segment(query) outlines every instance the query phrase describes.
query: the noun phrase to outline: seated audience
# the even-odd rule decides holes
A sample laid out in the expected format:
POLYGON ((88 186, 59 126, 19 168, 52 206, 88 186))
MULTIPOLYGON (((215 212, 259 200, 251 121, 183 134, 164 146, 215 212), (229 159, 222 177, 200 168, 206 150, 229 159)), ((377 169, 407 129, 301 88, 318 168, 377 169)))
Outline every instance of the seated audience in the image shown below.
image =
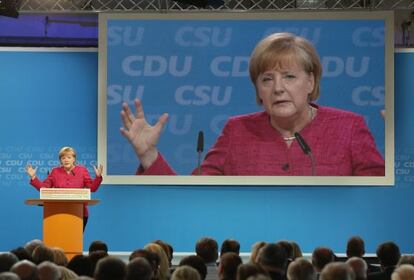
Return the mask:
POLYGON ((13 254, 9 252, 4 252, 6 253, 0 253, 0 273, 9 271, 12 266, 19 261, 17 257, 13 254))
POLYGON ((160 245, 154 243, 150 243, 146 245, 145 244, 144 249, 152 252, 158 255, 160 261, 157 273, 158 272, 155 276, 156 279, 161 280, 168 280, 170 277, 169 262, 168 257, 164 250, 160 245))
POLYGON ((99 251, 103 251, 107 253, 108 253, 108 247, 106 243, 100 240, 96 240, 91 242, 88 249, 90 255, 92 252, 99 251))
POLYGON ((376 251, 377 256, 379 260, 381 267, 381 271, 368 274, 368 280, 391 280, 391 276, 401 256, 400 250, 397 244, 393 242, 389 241, 383 243, 379 245, 376 251))
POLYGON ((303 257, 301 249, 298 243, 297 243, 293 241, 290 242, 292 246, 292 258, 293 260, 297 258, 303 257))
POLYGON ((68 263, 68 260, 63 250, 63 249, 55 247, 56 248, 51 248, 54 256, 54 258, 53 262, 58 265, 60 266, 64 266, 66 267, 68 263))
POLYGON ((367 264, 365 260, 359 257, 350 257, 346 262, 352 269, 354 272, 355 276, 355 280, 366 280, 367 278, 367 274, 368 268, 367 264))
POLYGON ((354 280, 355 276, 353 271, 350 266, 342 262, 331 262, 326 265, 323 269, 320 275, 320 280, 354 280))
POLYGON ((152 268, 153 272, 153 279, 155 279, 157 278, 159 273, 158 271, 160 263, 160 259, 158 255, 155 253, 147 250, 141 249, 139 249, 132 252, 129 257, 129 261, 131 261, 136 258, 141 257, 145 258, 150 264, 152 268))
POLYGON ((68 263, 67 268, 71 270, 77 274, 79 276, 88 276, 92 277, 93 275, 93 270, 92 263, 89 256, 79 255, 75 255, 68 263))
POLYGON ((398 263, 397 262, 397 266, 400 266, 404 264, 410 264, 414 266, 414 255, 405 255, 401 256, 398 263))
POLYGON ((396 268, 392 274, 391 279, 394 280, 413 280, 414 278, 414 266, 413 266, 409 264, 404 264, 396 268))
POLYGON ((253 262, 257 263, 257 258, 261 248, 262 248, 268 243, 261 241, 254 243, 252 247, 251 252, 250 261, 253 262))
POLYGON ((201 279, 199 274, 196 269, 186 265, 182 265, 184 266, 177 267, 174 271, 172 275, 171 280, 199 280, 201 279))
POLYGON ((116 257, 111 256, 107 256, 99 260, 96 266, 96 268, 94 272, 94 279, 97 280, 124 280, 124 279, 126 275, 126 266, 125 262, 120 259, 116 257))
POLYGON ((290 280, 316 280, 317 278, 316 273, 313 266, 310 261, 307 260, 303 258, 297 258, 291 262, 287 270, 287 279, 290 280))
POLYGON ((207 273, 206 280, 215 280, 219 279, 218 272, 217 264, 218 254, 218 245, 217 241, 212 238, 208 237, 203 237, 196 242, 195 250, 196 254, 197 255, 201 257, 206 265, 207 269, 207 273))
MULTIPOLYGON (((346 254, 348 259, 354 257, 356 257, 363 258, 363 257, 365 253, 365 245, 364 241, 361 237, 357 236, 352 236, 347 242, 346 254)), ((377 266, 370 264, 367 262, 368 269, 368 273, 376 272, 380 271, 380 269, 379 265, 377 266)))
POLYGON ((69 269, 63 266, 59 266, 59 268, 61 271, 61 280, 73 280, 79 277, 78 276, 76 273, 69 269))
POLYGON ((1 272, 0 275, 0 280, 20 280, 19 276, 12 272, 1 272))
POLYGON ((57 265, 50 261, 44 261, 38 265, 38 268, 39 280, 61 280, 62 274, 61 270, 60 269, 57 265))
POLYGON ((94 251, 89 254, 88 257, 91 263, 91 269, 92 273, 94 273, 96 266, 99 260, 104 258, 108 256, 108 253, 104 251, 98 250, 99 251, 94 251))
POLYGON ((156 240, 151 243, 154 243, 160 245, 162 249, 163 249, 166 254, 168 259, 169 267, 173 266, 172 265, 173 254, 173 250, 172 246, 165 242, 161 240, 156 240))
POLYGON ((145 258, 141 257, 136 257, 127 264, 126 271, 126 280, 149 280, 153 279, 153 269, 150 263, 145 258))
POLYGON ((221 247, 220 256, 228 252, 233 252, 237 254, 238 256, 240 253, 240 244, 237 240, 231 239, 227 239, 222 242, 221 247))
POLYGON ((27 260, 32 261, 31 252, 29 252, 26 248, 22 247, 18 247, 16 248, 11 250, 10 252, 14 254, 19 260, 27 260))
POLYGON ((200 256, 196 255, 192 255, 182 258, 179 264, 179 266, 187 265, 192 267, 196 269, 199 273, 201 278, 201 280, 205 280, 207 273, 207 267, 203 260, 200 256))
POLYGON ((38 239, 34 239, 29 241, 24 245, 24 248, 28 251, 31 256, 33 252, 36 247, 40 245, 44 245, 43 241, 38 239))
POLYGON ((28 260, 21 260, 13 265, 9 271, 13 272, 19 276, 21 280, 36 280, 39 278, 38 273, 38 269, 36 265, 32 262, 28 260))
POLYGON ((326 247, 318 247, 316 248, 315 248, 312 254, 312 264, 314 267, 317 274, 318 275, 320 274, 323 269, 328 263, 333 262, 334 262, 335 258, 335 256, 333 252, 330 248, 326 247))
POLYGON ((242 264, 238 267, 237 274, 237 280, 246 280, 250 277, 252 276, 263 275, 268 276, 268 273, 264 270, 262 266, 257 263, 253 262, 248 262, 250 263, 242 264))
POLYGON ((264 269, 268 274, 272 280, 281 280, 286 279, 285 273, 286 269, 287 261, 287 257, 286 250, 279 244, 269 243, 264 246, 260 251, 258 257, 258 262, 264 269))
POLYGON ((223 254, 220 258, 220 262, 218 268, 218 272, 220 280, 236 280, 237 276, 237 272, 238 266, 242 265, 242 261, 239 255, 233 252, 228 252, 223 254))
POLYGON ((45 245, 39 245, 33 250, 32 257, 34 263, 38 265, 43 262, 45 261, 54 262, 54 254, 52 249, 45 245))

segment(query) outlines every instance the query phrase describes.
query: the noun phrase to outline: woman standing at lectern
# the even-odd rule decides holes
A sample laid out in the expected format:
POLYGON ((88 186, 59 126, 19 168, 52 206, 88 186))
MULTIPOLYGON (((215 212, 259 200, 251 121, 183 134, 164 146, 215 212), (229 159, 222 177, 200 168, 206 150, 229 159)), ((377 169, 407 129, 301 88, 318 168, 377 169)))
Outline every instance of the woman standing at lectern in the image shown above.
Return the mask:
MULTIPOLYGON (((30 165, 26 166, 26 171, 30 178, 30 184, 39 190, 42 188, 89 188, 93 192, 97 191, 102 181, 102 177, 103 165, 93 166, 96 175, 95 179, 92 179, 86 167, 76 164, 76 151, 71 147, 62 147, 59 152, 59 159, 62 166, 53 168, 50 173, 44 181, 39 180, 36 174, 37 167, 30 165)), ((88 210, 85 204, 84 209, 83 227, 85 228, 88 218, 88 210)))

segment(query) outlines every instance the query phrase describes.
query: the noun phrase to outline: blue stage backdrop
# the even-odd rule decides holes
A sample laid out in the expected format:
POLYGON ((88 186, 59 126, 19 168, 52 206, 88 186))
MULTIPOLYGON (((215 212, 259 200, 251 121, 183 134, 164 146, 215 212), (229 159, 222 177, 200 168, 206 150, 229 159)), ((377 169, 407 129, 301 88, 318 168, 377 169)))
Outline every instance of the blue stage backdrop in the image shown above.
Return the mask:
MULTIPOLYGON (((227 238, 240 239, 242 252, 247 252, 256 241, 296 240, 306 252, 310 252, 317 246, 328 246, 337 252, 344 252, 346 240, 352 235, 360 235, 366 240, 367 252, 374 253, 377 245, 385 240, 393 240, 399 244, 403 253, 414 253, 414 244, 412 240, 414 213, 413 197, 414 165, 414 121, 412 114, 414 79, 414 52, 395 53, 395 73, 396 183, 395 187, 255 187, 152 186, 122 186, 104 185, 93 197, 102 201, 99 205, 91 207, 90 221, 86 230, 84 248, 93 240, 100 239, 107 242, 111 251, 129 251, 143 247, 146 243, 156 239, 162 239, 172 244, 176 252, 193 251, 196 240, 203 236, 211 236, 220 242, 227 238)), ((90 168, 90 164, 95 164, 97 152, 97 78, 98 55, 94 51, 14 49, 1 49, 0 54, 0 132, 0 195, 1 199, 0 224, 0 251, 10 250, 34 238, 42 238, 42 208, 23 204, 27 198, 38 198, 38 193, 30 184, 23 167, 29 162, 38 167, 39 177, 44 178, 48 170, 58 164, 57 153, 60 146, 71 145, 77 150, 80 162, 90 168)))
MULTIPOLYGON (((101 90, 101 104, 107 104, 100 119, 106 138, 106 144, 100 148, 101 158, 106 160, 107 173, 111 178, 110 183, 116 183, 120 175, 130 175, 131 183, 137 184, 141 178, 134 176, 139 163, 133 150, 119 132, 120 124, 120 109, 123 101, 132 105, 135 98, 142 99, 147 119, 153 124, 163 112, 168 112, 170 116, 158 145, 160 151, 180 175, 188 175, 197 165, 196 143, 198 131, 204 131, 206 140, 206 151, 213 145, 229 116, 260 111, 263 109, 255 103, 255 90, 249 78, 248 63, 250 55, 256 44, 264 37, 275 32, 291 32, 305 37, 313 43, 317 49, 323 66, 323 77, 321 85, 321 95, 318 104, 349 110, 363 115, 373 135, 380 151, 385 155, 384 121, 379 112, 385 108, 386 64, 386 52, 392 52, 392 46, 386 45, 386 18, 383 13, 376 18, 362 19, 359 15, 346 17, 342 14, 324 19, 322 13, 314 13, 311 18, 303 19, 307 14, 303 13, 287 19, 262 14, 246 20, 249 14, 223 15, 208 19, 197 14, 184 19, 170 19, 175 16, 154 15, 144 18, 140 16, 102 14, 100 28, 107 31, 100 34, 101 58, 100 77, 105 86, 101 90)), ((282 181, 274 179, 275 185, 282 181)), ((170 178, 170 184, 176 178, 170 178)), ((391 60, 387 66, 392 67, 391 60)))

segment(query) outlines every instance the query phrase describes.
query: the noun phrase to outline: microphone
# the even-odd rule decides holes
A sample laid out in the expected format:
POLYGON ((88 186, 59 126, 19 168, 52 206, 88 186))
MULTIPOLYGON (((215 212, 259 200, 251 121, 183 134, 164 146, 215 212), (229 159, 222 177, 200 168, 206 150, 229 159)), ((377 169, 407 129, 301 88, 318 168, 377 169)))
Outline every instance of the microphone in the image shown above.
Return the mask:
POLYGON ((297 132, 295 132, 294 135, 304 154, 308 155, 311 161, 311 166, 312 172, 311 170, 311 175, 314 176, 316 175, 315 168, 315 163, 313 155, 309 146, 301 135, 297 132))
POLYGON ((204 135, 202 131, 199 131, 197 141, 197 150, 196 150, 198 154, 198 164, 197 162, 198 175, 201 175, 201 155, 204 149, 204 135))

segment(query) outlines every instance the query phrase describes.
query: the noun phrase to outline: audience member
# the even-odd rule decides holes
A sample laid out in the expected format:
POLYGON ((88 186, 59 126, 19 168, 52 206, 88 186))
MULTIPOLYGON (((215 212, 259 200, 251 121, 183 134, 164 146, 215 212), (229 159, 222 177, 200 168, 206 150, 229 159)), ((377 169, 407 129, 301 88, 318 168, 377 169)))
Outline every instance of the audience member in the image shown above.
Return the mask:
POLYGON ((30 255, 32 255, 35 248, 40 245, 44 245, 43 241, 38 239, 34 239, 29 241, 25 244, 24 248, 28 251, 30 255))
POLYGON ((414 278, 414 266, 413 266, 409 264, 403 264, 395 269, 392 275, 391 279, 394 280, 413 280, 414 278))
POLYGON ((200 256, 196 255, 192 255, 182 258, 179 264, 179 266, 187 265, 192 267, 196 269, 199 273, 201 278, 201 280, 205 280, 207 273, 207 267, 203 260, 200 256))
POLYGON ((76 273, 79 276, 88 276, 92 277, 93 276, 92 263, 89 256, 80 255, 76 255, 68 262, 67 267, 69 269, 76 273))
POLYGON ((88 249, 90 255, 92 252, 99 251, 103 251, 107 253, 108 253, 108 248, 106 243, 102 241, 98 240, 96 240, 91 242, 88 249))
POLYGON ((297 258, 303 257, 303 255, 300 247, 299 244, 294 241, 289 242, 291 243, 292 247, 292 258, 293 260, 297 258))
POLYGON ((150 243, 146 245, 145 244, 144 249, 152 252, 157 254, 159 258, 160 262, 159 261, 158 273, 155 275, 156 279, 161 280, 168 280, 170 277, 169 264, 168 257, 164 250, 160 245, 154 243, 150 243))
POLYGON ((126 280, 151 280, 153 277, 153 268, 149 262, 145 258, 141 257, 136 257, 127 264, 126 271, 126 280))
POLYGON ((124 279, 126 275, 126 266, 125 262, 120 259, 116 257, 111 256, 107 256, 99 260, 96 266, 96 268, 94 272, 94 279, 97 280, 124 280, 124 279))
POLYGON ((281 246, 283 245, 270 243, 264 246, 260 251, 258 258, 258 262, 264 269, 268 274, 272 280, 276 280, 285 279, 285 274, 287 261, 287 257, 286 250, 281 246))
POLYGON ((75 279, 78 280, 94 280, 94 279, 88 276, 79 276, 75 279))
POLYGON ((8 252, 4 252, 6 253, 0 253, 0 273, 9 271, 12 266, 19 261, 17 257, 12 253, 8 252))
POLYGON ((129 257, 129 261, 131 261, 136 258, 141 257, 145 258, 150 264, 152 268, 153 272, 153 277, 155 280, 159 273, 158 274, 159 263, 160 265, 160 260, 159 256, 155 253, 147 250, 141 249, 140 249, 132 252, 129 257))
POLYGON ((9 271, 13 272, 19 276, 21 280, 37 280, 39 279, 38 270, 37 266, 32 262, 28 260, 21 260, 13 265, 9 271))
POLYGON ((279 244, 285 249, 287 257, 289 262, 293 259, 293 248, 291 242, 285 240, 281 240, 276 243, 277 244, 279 244))
POLYGON ((264 270, 262 266, 257 263, 253 262, 248 262, 250 263, 242 264, 238 267, 237 274, 237 280, 247 280, 249 277, 258 275, 259 274, 265 275, 268 276, 267 272, 264 270))
POLYGON ((184 266, 177 267, 174 271, 172 275, 171 280, 199 280, 201 279, 199 274, 197 270, 192 267, 186 265, 182 265, 184 266))
POLYGON ((166 253, 169 265, 170 268, 172 264, 173 255, 172 246, 161 240, 156 240, 151 243, 159 244, 164 251, 166 253))
POLYGON ((346 262, 352 269, 354 272, 355 276, 355 280, 366 280, 367 278, 367 274, 368 268, 367 264, 365 260, 359 257, 350 257, 346 262))
POLYGON ((320 274, 323 269, 328 263, 333 262, 334 262, 335 258, 335 256, 333 252, 330 248, 326 247, 318 247, 316 248, 315 248, 312 254, 312 264, 314 267, 317 274, 318 275, 320 274))
POLYGON ((31 252, 29 252, 26 248, 22 247, 18 247, 16 248, 11 250, 10 252, 14 254, 19 260, 27 260, 32 261, 31 252))
POLYGON ((56 264, 60 266, 64 266, 66 267, 68 263, 68 259, 65 254, 63 250, 63 249, 55 247, 53 248, 51 248, 54 256, 53 261, 56 264))
MULTIPOLYGON (((349 258, 356 257, 363 258, 363 257, 365 253, 365 245, 364 241, 361 237, 357 236, 352 236, 347 242, 346 254, 348 259, 349 258)), ((380 267, 378 266, 373 265, 367 262, 368 269, 368 273, 376 272, 380 271, 380 267)))
POLYGON ((1 272, 0 275, 0 280, 20 280, 19 276, 12 272, 1 272))
POLYGON ((212 238, 208 237, 203 237, 196 242, 195 250, 197 255, 201 257, 206 265, 207 269, 207 273, 206 280, 215 280, 219 279, 218 273, 217 262, 216 264, 218 257, 218 245, 217 241, 212 238))
POLYGON ((38 271, 39 279, 42 280, 60 280, 62 276, 61 271, 57 265, 50 261, 44 261, 38 265, 38 271))
POLYGON ((414 255, 404 255, 402 256, 401 256, 397 264, 397 266, 400 266, 404 264, 410 264, 414 266, 414 255))
MULTIPOLYGON (((92 273, 94 273, 96 266, 99 260, 100 260, 108 256, 108 253, 104 251, 95 251, 90 254, 89 255, 88 257, 91 263, 91 269, 92 273)), ((93 278, 93 275, 92 276, 93 278)))
POLYGON ((228 252, 221 255, 219 264, 218 269, 219 278, 222 280, 236 280, 237 276, 237 272, 238 266, 242 265, 242 261, 240 257, 237 253, 233 252, 228 252))
POLYGON ((254 243, 252 247, 251 252, 250 261, 256 263, 257 263, 257 258, 261 249, 262 248, 268 243, 261 241, 258 242, 254 243))
POLYGON ((75 272, 74 272, 66 267, 63 266, 59 266, 59 268, 61 272, 61 280, 73 280, 79 277, 78 276, 75 272))
POLYGON ((233 252, 237 254, 238 256, 240 253, 240 244, 237 240, 231 239, 227 239, 222 242, 221 247, 220 256, 228 252, 233 252))
POLYGON ((320 275, 320 280, 354 280, 355 276, 353 271, 350 266, 342 262, 331 262, 326 265, 323 269, 320 275))
POLYGON ((53 250, 45 245, 38 245, 34 250, 32 255, 33 261, 34 263, 38 265, 43 262, 46 261, 54 262, 54 255, 53 250))
POLYGON ((307 260, 303 258, 297 258, 291 262, 287 270, 287 279, 290 280, 316 280, 317 278, 316 273, 313 266, 310 261, 307 260))
POLYGON ((391 280, 391 276, 401 256, 400 250, 397 244, 393 242, 389 241, 383 243, 379 245, 376 251, 377 256, 379 260, 381 267, 381 271, 368 274, 368 280, 391 280))

